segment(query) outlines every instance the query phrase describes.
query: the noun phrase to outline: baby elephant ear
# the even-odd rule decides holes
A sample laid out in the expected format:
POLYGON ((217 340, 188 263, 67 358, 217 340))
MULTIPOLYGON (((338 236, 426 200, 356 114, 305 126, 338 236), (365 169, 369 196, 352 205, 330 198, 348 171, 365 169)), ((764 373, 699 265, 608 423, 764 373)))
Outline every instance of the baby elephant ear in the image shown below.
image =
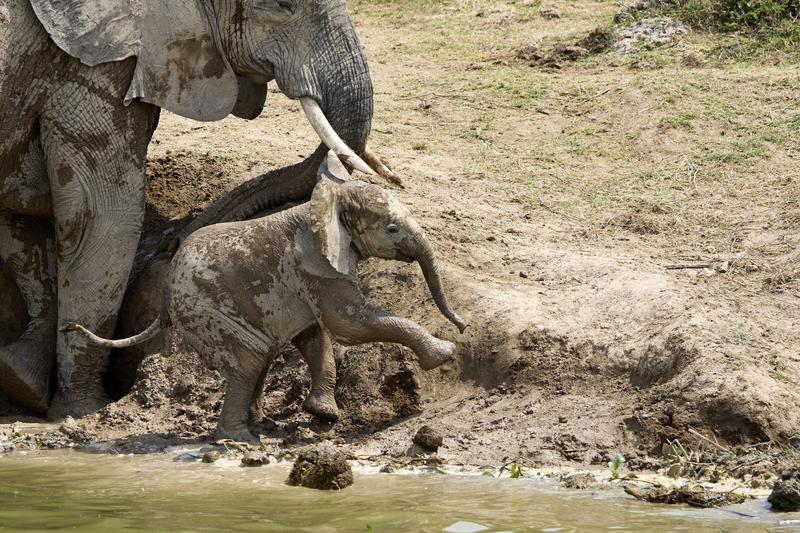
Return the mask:
POLYGON ((336 154, 333 150, 329 150, 325 159, 318 169, 317 176, 318 182, 327 179, 332 180, 337 183, 348 181, 351 176, 336 154))
POLYGON ((314 244, 319 253, 324 256, 337 272, 345 275, 349 273, 350 267, 350 252, 351 236, 348 229, 343 222, 342 209, 340 198, 340 183, 350 177, 348 173, 335 154, 331 151, 320 167, 318 173, 318 182, 312 194, 310 204, 312 223, 312 232, 314 244))

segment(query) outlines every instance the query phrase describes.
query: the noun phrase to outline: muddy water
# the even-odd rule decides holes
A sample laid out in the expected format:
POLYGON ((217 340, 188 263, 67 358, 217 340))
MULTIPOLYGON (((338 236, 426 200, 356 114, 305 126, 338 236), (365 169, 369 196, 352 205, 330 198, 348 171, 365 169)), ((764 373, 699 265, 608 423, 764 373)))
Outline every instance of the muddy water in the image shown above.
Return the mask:
POLYGON ((124 531, 264 531, 363 532, 580 531, 742 531, 791 530, 778 525, 778 518, 768 514, 762 503, 754 502, 726 510, 697 510, 640 504, 615 491, 596 494, 568 491, 543 480, 523 479, 519 480, 435 474, 380 474, 363 468, 357 469, 355 485, 339 493, 327 493, 284 485, 288 463, 256 468, 241 468, 233 460, 222 460, 210 466, 176 453, 147 456, 113 456, 64 451, 0 456, 0 530, 61 530, 109 532, 124 531))

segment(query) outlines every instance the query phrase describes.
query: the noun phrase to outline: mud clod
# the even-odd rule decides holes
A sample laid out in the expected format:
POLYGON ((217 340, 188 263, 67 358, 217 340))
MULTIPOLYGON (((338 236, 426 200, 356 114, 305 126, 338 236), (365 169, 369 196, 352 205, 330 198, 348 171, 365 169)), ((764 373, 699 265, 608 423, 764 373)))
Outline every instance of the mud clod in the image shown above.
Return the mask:
POLYGON ((785 512, 796 512, 800 511, 800 471, 785 473, 774 485, 768 500, 771 505, 773 510, 785 512))
POLYGON ((552 58, 561 59, 569 61, 576 61, 588 55, 589 51, 584 47, 565 44, 557 44, 552 51, 552 58))
POLYGON ((241 465, 247 467, 257 467, 266 465, 270 463, 270 460, 266 453, 260 452, 248 452, 241 460, 241 465))
POLYGON ((206 452, 202 457, 202 462, 209 464, 213 463, 219 460, 221 456, 220 452, 212 450, 213 451, 206 452))
POLYGON ((630 483, 622 485, 626 493, 638 499, 652 503, 665 504, 687 504, 694 507, 709 508, 743 503, 747 498, 743 495, 732 491, 724 492, 712 491, 697 483, 692 483, 677 487, 668 487, 657 485, 648 488, 640 487, 630 483))
POLYGON ((614 43, 614 33, 609 27, 598 27, 590 32, 587 36, 577 42, 576 45, 586 49, 591 53, 597 53, 602 52, 610 48, 614 43))
POLYGON ((59 428, 59 432, 75 443, 82 444, 88 443, 96 439, 96 435, 79 426, 75 420, 71 417, 67 417, 59 428))
POLYGON ((321 490, 341 490, 353 484, 352 470, 344 455, 329 444, 324 444, 301 451, 294 464, 287 481, 288 485, 299 486, 321 490))
POLYGON ((565 488, 580 490, 584 490, 596 482, 594 475, 588 472, 579 472, 575 473, 567 474, 561 477, 561 480, 565 488))
POLYGON ((550 20, 559 19, 561 18, 561 14, 559 10, 553 7, 543 7, 539 9, 539 14, 542 18, 550 20))
POLYGON ((435 452, 443 445, 443 437, 441 433, 428 425, 424 425, 417 431, 412 440, 414 444, 428 451, 435 452))

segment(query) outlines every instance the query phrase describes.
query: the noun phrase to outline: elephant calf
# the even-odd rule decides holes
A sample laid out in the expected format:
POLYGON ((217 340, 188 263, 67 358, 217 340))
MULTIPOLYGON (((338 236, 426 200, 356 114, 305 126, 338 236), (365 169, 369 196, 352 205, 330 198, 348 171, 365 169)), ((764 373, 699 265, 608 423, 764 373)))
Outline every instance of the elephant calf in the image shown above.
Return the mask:
POLYGON ((248 408, 254 417, 268 368, 282 346, 292 341, 309 364, 313 385, 303 408, 325 419, 339 418, 334 396, 336 373, 330 336, 343 343, 397 342, 414 350, 423 369, 433 369, 451 358, 455 345, 431 335, 418 324, 370 305, 358 288, 357 261, 368 256, 419 262, 438 309, 463 332, 466 325, 450 308, 446 300, 431 245, 415 221, 395 198, 376 185, 353 181, 332 151, 320 168, 317 183, 309 203, 254 220, 213 225, 197 231, 184 241, 173 260, 164 287, 164 306, 160 318, 139 335, 115 341, 103 339, 74 323, 66 327, 82 332, 95 343, 112 347, 127 347, 152 338, 167 325, 228 379, 217 432, 221 436, 243 441, 254 438, 248 431, 248 408))

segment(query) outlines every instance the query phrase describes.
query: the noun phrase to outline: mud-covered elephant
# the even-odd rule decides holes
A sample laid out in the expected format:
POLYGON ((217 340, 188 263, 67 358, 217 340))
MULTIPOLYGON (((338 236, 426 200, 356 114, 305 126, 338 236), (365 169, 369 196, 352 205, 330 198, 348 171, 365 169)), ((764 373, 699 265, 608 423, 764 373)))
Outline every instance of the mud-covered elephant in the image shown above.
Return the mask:
POLYGON ((376 185, 348 180, 349 174, 332 152, 323 164, 310 202, 272 215, 247 221, 210 225, 189 235, 173 259, 163 287, 164 299, 160 317, 146 330, 130 338, 113 341, 97 336, 79 324, 69 324, 66 329, 80 332, 97 344, 120 348, 150 340, 167 327, 226 377, 226 391, 217 435, 238 440, 251 439, 247 418, 256 412, 266 373, 281 347, 292 340, 302 353, 312 372, 312 389, 303 407, 322 418, 337 419, 338 411, 334 398, 336 372, 330 337, 342 343, 395 342, 413 349, 423 369, 435 368, 451 358, 455 345, 433 336, 415 322, 391 314, 368 303, 358 287, 357 262, 367 256, 418 262, 438 309, 463 332, 466 324, 447 303, 432 247, 422 230, 399 201, 376 185))
MULTIPOLYGON (((104 335, 112 334, 140 235, 144 211, 144 169, 147 146, 158 121, 160 107, 196 120, 218 120, 232 113, 249 119, 259 115, 266 97, 266 84, 273 79, 287 96, 298 99, 323 142, 352 167, 368 172, 370 167, 355 154, 364 152, 372 115, 372 89, 367 64, 343 0, 0 0, 0 256, 24 299, 30 319, 23 334, 0 350, 0 388, 22 406, 57 417, 68 414, 79 416, 99 408, 108 401, 100 380, 107 364, 107 351, 90 345, 79 335, 57 332, 56 323, 81 322, 104 335), (57 365, 57 386, 50 384, 54 361, 57 365)), ((194 227, 218 220, 243 219, 270 206, 306 197, 314 187, 316 170, 328 149, 322 146, 300 164, 278 170, 242 186, 213 206, 194 227)))

